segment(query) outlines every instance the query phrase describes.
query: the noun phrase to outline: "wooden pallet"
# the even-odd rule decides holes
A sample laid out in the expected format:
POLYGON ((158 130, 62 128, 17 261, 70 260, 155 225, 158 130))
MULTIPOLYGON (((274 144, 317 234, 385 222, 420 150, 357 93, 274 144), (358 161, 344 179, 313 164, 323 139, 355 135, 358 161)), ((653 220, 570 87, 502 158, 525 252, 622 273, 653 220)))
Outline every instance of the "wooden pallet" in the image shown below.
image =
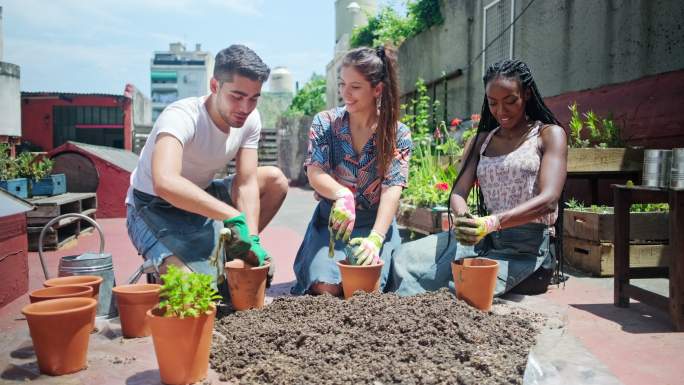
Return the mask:
MULTIPOLYGON (((612 212, 606 213, 596 213, 569 209, 565 209, 563 229, 565 235, 577 239, 583 239, 595 242, 613 242, 614 238, 614 215, 612 212)), ((651 241, 667 241, 669 235, 668 231, 669 227, 668 212, 646 212, 642 213, 630 213, 630 240, 651 241)))
MULTIPOLYGON (((589 273, 595 276, 612 276, 614 273, 614 244, 607 242, 592 242, 587 240, 568 237, 563 237, 563 255, 566 261, 571 265, 581 270, 589 273)), ((630 260, 630 267, 669 267, 669 255, 668 244, 653 244, 632 244, 629 246, 630 260)))
POLYGON ((421 234, 428 235, 444 231, 448 231, 448 217, 446 211, 435 211, 429 208, 417 207, 408 204, 400 203, 397 215, 397 222, 408 229, 421 234))
MULTIPOLYGON (((31 203, 36 206, 35 210, 27 213, 27 232, 29 244, 29 251, 38 251, 38 243, 40 234, 44 226, 51 220, 58 216, 69 213, 79 213, 95 219, 97 210, 97 198, 95 193, 67 193, 51 197, 31 199, 31 203)), ((91 223, 75 217, 62 218, 55 223, 46 232, 43 243, 44 250, 56 250, 85 233, 90 233, 94 229, 91 223)))
MULTIPOLYGON (((258 151, 258 166, 278 166, 278 154, 277 133, 277 129, 262 128, 258 151)), ((226 167, 226 174, 229 175, 235 173, 236 168, 236 164, 235 160, 231 160, 226 167)))

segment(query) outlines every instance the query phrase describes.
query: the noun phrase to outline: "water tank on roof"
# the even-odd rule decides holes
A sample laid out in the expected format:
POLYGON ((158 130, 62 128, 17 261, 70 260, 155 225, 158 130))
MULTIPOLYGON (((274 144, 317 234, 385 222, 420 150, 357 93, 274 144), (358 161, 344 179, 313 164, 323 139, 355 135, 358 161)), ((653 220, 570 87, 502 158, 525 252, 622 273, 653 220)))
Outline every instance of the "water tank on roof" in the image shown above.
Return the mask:
POLYGON ((289 93, 294 93, 293 85, 293 81, 291 72, 285 67, 275 67, 271 72, 269 80, 270 88, 269 87, 270 92, 289 93))
POLYGON ((377 4, 376 0, 335 0, 335 31, 335 44, 339 41, 342 36, 346 34, 350 36, 352 31, 355 26, 363 26, 367 24, 368 20, 368 15, 374 16, 377 12, 377 4))

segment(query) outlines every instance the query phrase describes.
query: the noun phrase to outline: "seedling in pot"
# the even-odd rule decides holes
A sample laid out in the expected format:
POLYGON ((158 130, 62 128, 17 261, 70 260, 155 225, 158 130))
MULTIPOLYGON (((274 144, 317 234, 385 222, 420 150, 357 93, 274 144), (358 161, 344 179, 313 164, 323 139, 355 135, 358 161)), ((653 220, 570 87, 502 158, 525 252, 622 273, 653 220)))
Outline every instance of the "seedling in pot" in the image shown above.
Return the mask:
POLYGON ((164 317, 176 317, 180 318, 189 317, 197 317, 211 312, 215 305, 215 301, 222 298, 212 286, 212 280, 211 276, 205 274, 190 272, 186 272, 175 266, 170 265, 166 273, 161 276, 163 283, 160 292, 160 301, 158 308, 164 311, 164 317))

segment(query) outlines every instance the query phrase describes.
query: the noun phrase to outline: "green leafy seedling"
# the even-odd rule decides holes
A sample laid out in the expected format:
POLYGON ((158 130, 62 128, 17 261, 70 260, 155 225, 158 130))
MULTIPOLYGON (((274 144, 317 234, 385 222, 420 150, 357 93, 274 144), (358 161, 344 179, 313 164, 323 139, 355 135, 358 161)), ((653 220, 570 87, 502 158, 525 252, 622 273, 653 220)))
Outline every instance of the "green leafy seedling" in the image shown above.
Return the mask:
POLYGON ((176 317, 180 318, 191 317, 198 317, 213 310, 215 301, 222 298, 212 286, 212 280, 211 276, 204 274, 192 272, 186 272, 171 264, 166 273, 161 276, 163 284, 160 290, 160 296, 161 300, 158 306, 164 313, 164 317, 176 317))

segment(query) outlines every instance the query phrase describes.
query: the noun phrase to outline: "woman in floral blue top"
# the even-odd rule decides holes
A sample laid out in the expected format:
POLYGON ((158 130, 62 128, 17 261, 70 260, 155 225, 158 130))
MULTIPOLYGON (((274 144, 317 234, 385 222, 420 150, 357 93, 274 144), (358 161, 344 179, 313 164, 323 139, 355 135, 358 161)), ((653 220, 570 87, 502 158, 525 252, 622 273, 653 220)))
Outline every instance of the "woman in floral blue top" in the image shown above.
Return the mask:
POLYGON ((386 282, 393 252, 401 243, 394 218, 402 189, 408 183, 408 167, 412 146, 409 129, 399 122, 399 97, 395 58, 390 50, 381 46, 375 49, 362 47, 348 52, 343 59, 339 74, 339 90, 345 106, 316 114, 310 130, 308 156, 305 162, 309 182, 322 199, 316 208, 296 257, 294 268, 297 281, 291 292, 295 294, 316 294, 329 293, 336 296, 341 294, 339 270, 335 262, 346 258, 344 250, 347 243, 355 249, 354 264, 367 265, 384 261, 380 286, 382 291, 386 282), (331 237, 335 239, 333 248, 329 249, 331 237))

